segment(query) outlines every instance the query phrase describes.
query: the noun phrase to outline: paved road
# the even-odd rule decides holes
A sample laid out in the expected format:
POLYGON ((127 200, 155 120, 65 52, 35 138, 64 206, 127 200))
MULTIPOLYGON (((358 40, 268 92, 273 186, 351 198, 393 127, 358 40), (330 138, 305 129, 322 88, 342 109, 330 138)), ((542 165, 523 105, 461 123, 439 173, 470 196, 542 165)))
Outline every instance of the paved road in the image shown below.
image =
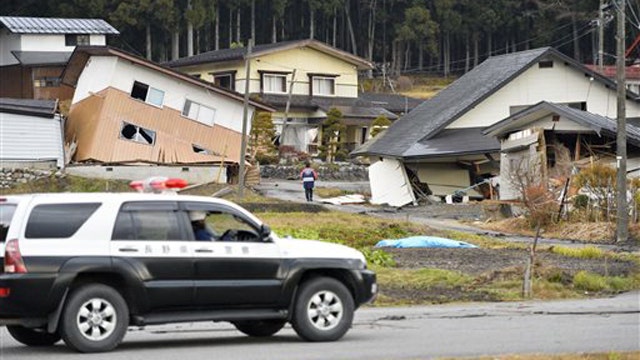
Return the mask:
MULTIPOLYGON (((634 292, 608 299, 601 299, 543 302, 530 302, 429 306, 398 308, 365 308, 358 311, 353 328, 341 341, 330 343, 309 343, 299 340, 291 328, 287 327, 275 336, 267 339, 253 339, 243 335, 227 324, 183 324, 151 327, 131 330, 119 348, 110 353, 92 355, 90 359, 151 359, 155 360, 174 359, 250 359, 271 360, 294 359, 299 360, 324 359, 417 359, 508 354, 547 353, 618 352, 640 350, 640 292, 634 292)), ((0 360, 47 358, 47 360, 66 359, 75 354, 61 343, 49 348, 29 348, 16 343, 2 327, 0 331, 0 360)))

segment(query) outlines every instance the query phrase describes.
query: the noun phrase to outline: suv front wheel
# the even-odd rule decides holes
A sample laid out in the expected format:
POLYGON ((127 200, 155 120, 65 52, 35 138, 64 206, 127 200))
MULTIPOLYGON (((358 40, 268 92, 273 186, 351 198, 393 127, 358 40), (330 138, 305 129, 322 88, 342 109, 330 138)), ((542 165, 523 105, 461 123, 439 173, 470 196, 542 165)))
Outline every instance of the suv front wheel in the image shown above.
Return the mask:
POLYGON ((100 352, 112 350, 120 343, 126 333, 129 321, 129 311, 126 303, 120 294, 111 287, 100 284, 95 284, 81 287, 72 292, 62 314, 61 335, 67 345, 81 352, 100 352))
POLYGON ((57 342, 62 338, 57 334, 50 334, 43 330, 39 330, 27 328, 17 325, 8 325, 7 329, 10 335, 17 341, 23 344, 30 346, 51 346, 57 342))
POLYGON ((318 277, 305 282, 301 285, 296 300, 292 321, 292 326, 299 336, 308 341, 332 341, 340 339, 348 330, 352 324, 354 311, 354 301, 349 291, 343 283, 332 278, 318 277))

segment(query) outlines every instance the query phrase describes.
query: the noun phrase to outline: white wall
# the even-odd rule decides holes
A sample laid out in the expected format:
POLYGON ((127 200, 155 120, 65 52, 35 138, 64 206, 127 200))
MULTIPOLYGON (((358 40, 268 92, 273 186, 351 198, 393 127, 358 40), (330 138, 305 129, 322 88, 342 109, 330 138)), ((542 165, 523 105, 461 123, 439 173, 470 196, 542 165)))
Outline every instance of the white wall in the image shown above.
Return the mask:
POLYGON ((11 34, 7 29, 0 29, 0 66, 18 64, 17 60, 10 51, 16 50, 20 50, 21 46, 21 40, 20 35, 15 34, 11 34))
MULTIPOLYGON (((179 79, 142 66, 131 63, 113 56, 109 57, 103 56, 92 56, 88 62, 78 81, 73 103, 76 103, 90 95, 91 92, 97 92, 109 86, 113 87, 127 93, 131 92, 134 81, 142 82, 165 92, 164 97, 164 106, 168 107, 181 112, 187 99, 197 102, 209 107, 216 109, 214 123, 238 132, 242 132, 243 106, 243 101, 233 99, 179 79)), ((249 120, 252 116, 254 108, 250 106, 249 113, 249 120)))
MULTIPOLYGON (((591 80, 582 72, 555 59, 553 68, 545 68, 541 69, 535 64, 511 82, 496 92, 447 127, 448 128, 484 127, 489 126, 509 116, 509 106, 533 105, 543 100, 556 103, 587 102, 587 111, 612 118, 616 118, 616 89, 608 89, 600 82, 591 80)), ((626 113, 628 117, 640 116, 640 104, 632 101, 627 101, 626 113)))
MULTIPOLYGON (((22 34, 22 51, 63 51, 72 52, 75 48, 75 46, 65 46, 65 34, 22 34)), ((90 36, 90 45, 106 45, 106 35, 94 34, 90 36)))

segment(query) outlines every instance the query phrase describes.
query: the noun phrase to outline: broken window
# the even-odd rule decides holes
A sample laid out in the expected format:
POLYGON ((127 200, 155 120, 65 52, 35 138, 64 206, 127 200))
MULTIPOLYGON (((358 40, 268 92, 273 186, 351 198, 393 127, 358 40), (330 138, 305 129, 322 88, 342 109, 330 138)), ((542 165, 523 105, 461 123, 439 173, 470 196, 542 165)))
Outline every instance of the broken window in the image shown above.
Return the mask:
POLYGON ((160 107, 163 105, 164 91, 160 90, 138 81, 134 81, 133 87, 130 95, 133 98, 141 100, 153 105, 160 107))
POLYGON ((195 144, 192 144, 192 148, 195 153, 207 155, 217 155, 214 151, 210 150, 195 144))
POLYGON ((210 126, 214 126, 214 122, 215 114, 216 110, 207 106, 201 104, 188 99, 185 102, 182 113, 182 115, 206 125, 210 126))
POLYGON ((122 139, 130 140, 136 142, 149 145, 153 145, 155 143, 155 139, 156 135, 154 131, 132 124, 123 121, 123 123, 120 134, 122 139))

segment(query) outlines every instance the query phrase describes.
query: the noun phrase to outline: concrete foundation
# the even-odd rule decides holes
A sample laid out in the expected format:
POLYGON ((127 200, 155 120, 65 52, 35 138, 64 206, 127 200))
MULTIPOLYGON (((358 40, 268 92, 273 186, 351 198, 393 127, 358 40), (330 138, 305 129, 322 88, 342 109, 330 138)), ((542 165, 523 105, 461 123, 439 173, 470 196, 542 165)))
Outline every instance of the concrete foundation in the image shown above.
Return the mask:
POLYGON ((160 176, 180 178, 184 179, 193 184, 211 182, 226 183, 226 168, 217 166, 113 166, 91 165, 82 165, 74 166, 72 165, 65 168, 66 174, 90 178, 112 179, 125 180, 142 180, 154 176, 160 176))

